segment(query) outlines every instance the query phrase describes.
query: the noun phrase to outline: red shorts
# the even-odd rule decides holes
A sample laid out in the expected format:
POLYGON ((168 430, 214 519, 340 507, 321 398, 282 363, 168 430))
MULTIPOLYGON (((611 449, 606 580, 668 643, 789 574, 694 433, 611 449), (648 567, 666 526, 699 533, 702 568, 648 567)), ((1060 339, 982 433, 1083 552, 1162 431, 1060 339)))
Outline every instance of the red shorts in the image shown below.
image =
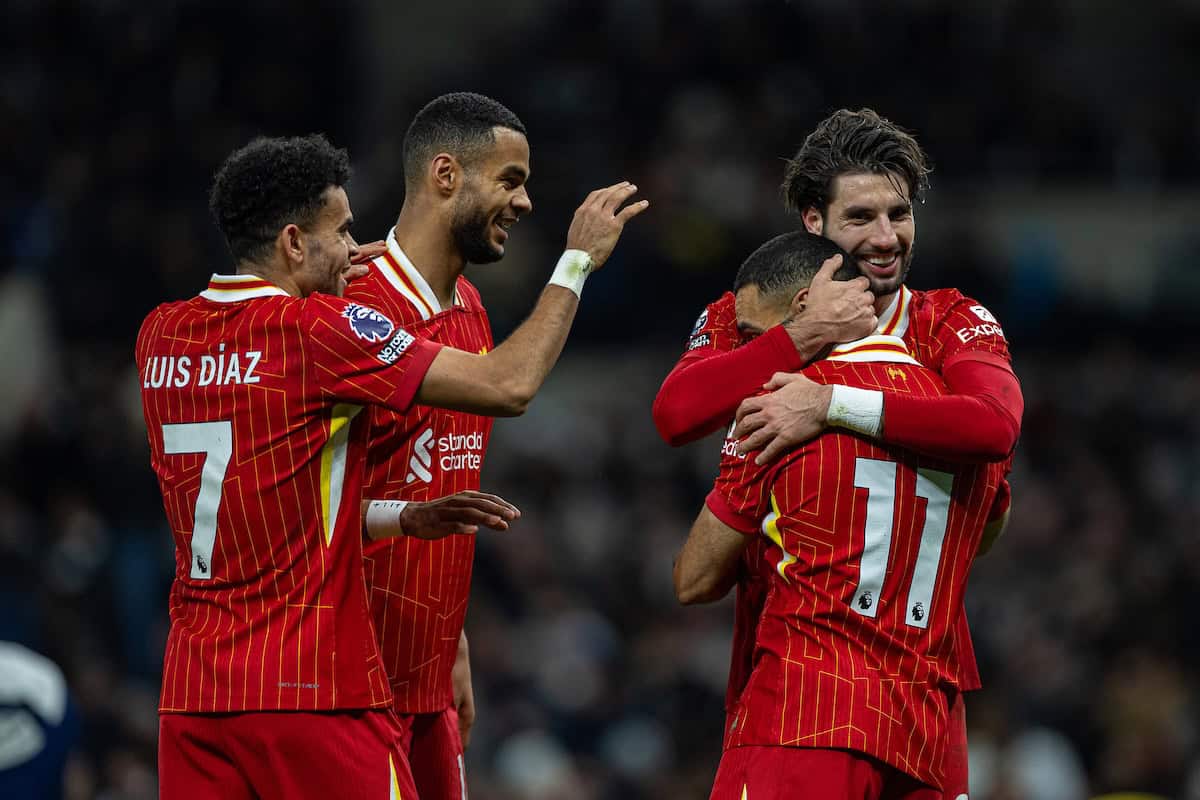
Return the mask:
POLYGON ((466 800, 467 796, 463 747, 458 726, 458 716, 455 708, 448 708, 443 711, 423 714, 399 715, 402 749, 408 759, 420 800, 466 800))
POLYGON ((160 796, 172 800, 271 800, 275 798, 361 798, 365 800, 415 800, 417 795, 406 758, 400 746, 400 728, 391 710, 360 710, 337 712, 250 712, 223 714, 160 714, 159 747, 160 796))
POLYGON ((964 696, 962 692, 952 692, 950 697, 949 722, 947 726, 947 741, 945 761, 946 771, 943 794, 944 800, 968 800, 968 750, 964 696))
POLYGON ((742 746, 726 750, 721 759, 710 800, 791 800, 795 798, 820 798, 824 800, 942 800, 941 792, 869 756, 850 751, 780 746, 742 746))

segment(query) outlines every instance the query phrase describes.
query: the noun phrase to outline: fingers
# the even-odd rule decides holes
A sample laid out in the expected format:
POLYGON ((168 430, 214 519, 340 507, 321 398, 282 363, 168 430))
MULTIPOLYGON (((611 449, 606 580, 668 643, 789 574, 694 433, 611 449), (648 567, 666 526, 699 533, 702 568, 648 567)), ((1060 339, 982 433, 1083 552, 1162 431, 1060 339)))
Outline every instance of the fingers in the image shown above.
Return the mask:
POLYGON ((616 214, 616 219, 623 225, 629 220, 646 210, 650 204, 648 200, 643 199, 624 208, 616 214))
POLYGON ((841 267, 843 259, 839 253, 823 261, 821 268, 810 283, 815 284, 819 282, 829 282, 833 280, 834 273, 841 267))
POLYGON ((513 505, 496 496, 477 492, 468 493, 464 492, 455 496, 457 503, 469 508, 477 510, 507 520, 513 520, 520 516, 520 511, 513 505))
POLYGON ((788 445, 781 437, 777 437, 769 443, 755 459, 755 463, 759 465, 764 465, 772 461, 785 451, 788 445))
POLYGON ((732 435, 735 439, 740 440, 764 427, 767 422, 767 418, 765 414, 756 412, 744 416, 737 423, 733 431, 732 435))
POLYGON ((369 272, 369 266, 364 262, 355 262, 348 268, 344 274, 344 280, 348 283, 366 276, 369 272))
POLYGON ((763 409, 766 401, 766 397, 752 397, 742 401, 735 414, 735 421, 740 425, 742 421, 746 416, 757 413, 763 409))
POLYGON ((759 449, 770 442, 775 434, 768 432, 768 429, 764 426, 744 438, 739 440, 738 447, 739 454, 744 455, 759 449))
POLYGON ((789 384, 802 380, 803 376, 794 373, 776 372, 768 382, 764 385, 764 389, 773 391, 789 384))

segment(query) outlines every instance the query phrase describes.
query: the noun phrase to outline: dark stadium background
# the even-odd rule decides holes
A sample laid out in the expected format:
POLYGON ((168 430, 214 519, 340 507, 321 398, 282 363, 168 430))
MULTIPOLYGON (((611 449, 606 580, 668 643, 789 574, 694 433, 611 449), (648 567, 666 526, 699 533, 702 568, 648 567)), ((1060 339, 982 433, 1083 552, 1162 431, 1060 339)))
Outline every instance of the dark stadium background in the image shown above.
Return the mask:
POLYGON ((205 209, 210 177, 225 154, 254 135, 323 132, 350 150, 357 172, 350 191, 360 240, 383 238, 401 204, 400 144, 407 121, 425 101, 447 90, 491 93, 521 115, 531 133, 534 213, 516 228, 504 262, 474 270, 500 337, 512 329, 547 278, 574 208, 589 189, 627 177, 654 203, 629 229, 608 267, 590 282, 569 348, 526 418, 497 423, 485 482, 526 512, 511 533, 480 536, 469 628, 479 717, 467 759, 473 800, 705 798, 718 757, 731 606, 678 609, 670 592, 670 564, 714 472, 717 442, 671 451, 654 436, 648 406, 701 306, 726 288, 741 258, 766 237, 793 227, 776 196, 783 161, 819 119, 836 108, 870 106, 915 131, 937 165, 928 202, 920 208, 912 287, 955 286, 985 302, 1008 331, 1026 401, 1011 530, 974 573, 968 601, 986 688, 969 699, 974 800, 1066 800, 1134 788, 1174 798, 1200 798, 1200 628, 1195 621, 1200 575, 1200 373, 1196 356, 1200 241, 1200 4, 1178 0, 1131 4, 1109 0, 903 0, 511 2, 169 2, 8 0, 0 15, 0 612, 0 638, 24 642, 61 663, 83 713, 84 729, 68 768, 67 798, 154 798, 156 706, 172 548, 148 462, 131 351, 138 322, 156 302, 190 296, 230 263, 205 209))

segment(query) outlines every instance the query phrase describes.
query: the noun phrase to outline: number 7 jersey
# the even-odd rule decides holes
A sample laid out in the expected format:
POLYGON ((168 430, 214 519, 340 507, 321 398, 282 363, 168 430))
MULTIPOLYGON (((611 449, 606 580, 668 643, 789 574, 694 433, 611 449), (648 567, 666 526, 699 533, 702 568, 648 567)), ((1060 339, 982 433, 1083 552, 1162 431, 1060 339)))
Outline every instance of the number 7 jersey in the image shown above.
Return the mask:
POLYGON ((299 299, 256 277, 214 275, 207 290, 191 300, 160 305, 147 316, 138 335, 136 354, 151 457, 176 545, 176 572, 170 595, 170 628, 165 655, 160 706, 162 712, 233 712, 263 710, 332 710, 389 706, 391 698, 370 619, 364 579, 360 504, 366 444, 365 405, 382 405, 401 411, 407 409, 440 346, 417 338, 371 307, 320 294, 299 299))
MULTIPOLYGON (((871 755, 924 782, 942 788, 948 715, 947 690, 954 690, 960 674, 955 645, 956 624, 970 568, 1003 474, 999 465, 950 465, 836 430, 823 434, 774 464, 758 467, 751 458, 724 455, 721 472, 706 505, 719 519, 744 534, 767 538, 756 572, 770 576, 766 603, 757 629, 751 676, 729 715, 726 746, 769 745, 851 749, 871 755)), ((934 396, 945 392, 940 377, 908 356, 901 339, 877 336, 836 349, 829 359, 812 364, 803 373, 817 382, 934 396)))

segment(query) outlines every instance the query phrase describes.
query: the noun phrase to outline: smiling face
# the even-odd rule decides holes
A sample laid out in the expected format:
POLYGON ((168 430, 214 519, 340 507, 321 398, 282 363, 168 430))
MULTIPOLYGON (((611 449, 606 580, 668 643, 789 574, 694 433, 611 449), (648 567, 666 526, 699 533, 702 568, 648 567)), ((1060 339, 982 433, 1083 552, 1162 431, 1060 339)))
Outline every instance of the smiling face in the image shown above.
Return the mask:
POLYGON ((887 174, 863 173, 849 173, 838 176, 833 182, 831 199, 824 214, 812 207, 805 210, 803 216, 805 226, 810 232, 822 235, 832 240, 855 257, 860 272, 869 279, 872 291, 884 305, 901 287, 910 267, 915 233, 915 222, 907 184, 903 178, 887 174))
POLYGON ((509 128, 495 127, 493 131, 495 143, 464 168, 465 183, 455 196, 451 222, 451 231, 455 244, 467 262, 478 264, 495 262, 503 257, 510 227, 533 208, 525 186, 530 173, 528 141, 524 135, 509 128))
POLYGON ((358 252, 358 246, 349 231, 353 218, 346 193, 342 187, 329 187, 324 194, 324 205, 313 222, 302 231, 304 243, 304 261, 294 273, 295 282, 303 297, 316 291, 341 296, 346 289, 346 275, 350 267, 350 259, 358 252))

